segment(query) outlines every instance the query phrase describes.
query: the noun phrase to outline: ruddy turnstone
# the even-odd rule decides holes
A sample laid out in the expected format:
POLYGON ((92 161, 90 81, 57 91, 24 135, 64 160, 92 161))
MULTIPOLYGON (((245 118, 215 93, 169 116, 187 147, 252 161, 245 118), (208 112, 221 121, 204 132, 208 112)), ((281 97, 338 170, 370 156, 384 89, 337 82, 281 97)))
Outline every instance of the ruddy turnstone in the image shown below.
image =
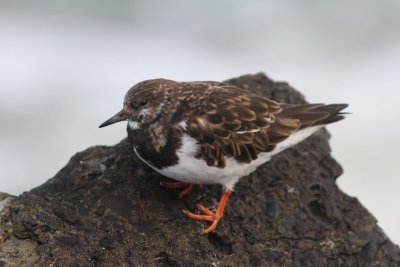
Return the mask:
POLYGON ((179 82, 163 79, 155 79, 141 82, 132 87, 126 94, 122 110, 99 126, 101 127, 127 120, 128 124, 127 130, 129 139, 137 156, 149 166, 165 176, 180 181, 175 183, 163 183, 166 188, 177 188, 186 187, 181 193, 181 197, 190 192, 195 184, 221 184, 224 190, 216 211, 211 211, 199 203, 197 207, 202 214, 197 214, 184 210, 184 214, 193 219, 198 220, 210 221, 211 225, 201 233, 206 234, 214 230, 221 219, 228 200, 238 180, 254 171, 260 165, 268 161, 275 155, 286 149, 295 145, 326 125, 344 119, 342 111, 348 104, 303 104, 295 105, 280 103, 224 83, 211 81, 197 82, 179 82))

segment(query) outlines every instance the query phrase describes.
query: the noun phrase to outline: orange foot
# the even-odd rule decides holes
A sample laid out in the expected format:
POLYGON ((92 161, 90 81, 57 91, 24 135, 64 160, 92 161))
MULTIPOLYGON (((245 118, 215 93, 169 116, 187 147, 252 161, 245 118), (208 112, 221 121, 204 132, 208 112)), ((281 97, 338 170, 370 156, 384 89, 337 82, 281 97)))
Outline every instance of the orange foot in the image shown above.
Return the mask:
MULTIPOLYGON (((161 182, 160 185, 161 186, 168 189, 176 189, 185 187, 179 194, 180 198, 181 198, 189 194, 194 188, 194 184, 192 184, 185 182, 161 182)), ((199 187, 202 187, 202 185, 199 185, 199 187)))
POLYGON ((206 229, 201 232, 201 234, 207 234, 213 231, 217 226, 220 220, 222 219, 224 210, 230 196, 231 192, 232 191, 227 190, 223 194, 218 205, 218 207, 215 213, 209 210, 202 205, 201 204, 197 204, 196 206, 204 215, 195 214, 185 210, 182 212, 190 218, 197 220, 209 221, 213 223, 206 229))

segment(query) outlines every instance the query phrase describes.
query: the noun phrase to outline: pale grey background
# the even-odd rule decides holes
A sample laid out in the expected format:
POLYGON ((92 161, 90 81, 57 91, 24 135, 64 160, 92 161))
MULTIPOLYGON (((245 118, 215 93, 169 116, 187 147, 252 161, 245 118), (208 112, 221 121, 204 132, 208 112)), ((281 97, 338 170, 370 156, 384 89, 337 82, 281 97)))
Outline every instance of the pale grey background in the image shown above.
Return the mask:
POLYGON ((126 136, 124 123, 99 130, 98 125, 119 110, 126 90, 141 80, 158 77, 180 80, 222 80, 243 74, 264 71, 273 79, 287 81, 306 95, 310 102, 348 102, 353 113, 347 120, 328 127, 332 137, 331 144, 334 156, 343 166, 345 173, 338 181, 342 190, 358 198, 374 214, 385 231, 393 241, 400 243, 399 147, 400 81, 400 1, 273 1, 110 1, 88 0, 28 1, 1 0, 0 8, 0 191, 18 194, 42 183, 55 174, 75 152, 97 144, 113 145, 126 136))

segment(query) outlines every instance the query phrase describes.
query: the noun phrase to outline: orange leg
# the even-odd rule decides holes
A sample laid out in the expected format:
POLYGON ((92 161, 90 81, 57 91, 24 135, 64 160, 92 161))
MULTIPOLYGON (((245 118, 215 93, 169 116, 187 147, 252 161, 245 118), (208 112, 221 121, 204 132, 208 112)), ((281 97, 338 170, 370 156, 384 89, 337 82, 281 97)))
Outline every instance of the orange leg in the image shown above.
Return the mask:
POLYGON ((172 189, 176 189, 185 187, 179 194, 180 198, 181 198, 187 195, 194 189, 194 185, 189 183, 183 182, 161 182, 160 185, 161 186, 165 188, 172 189))
POLYGON ((202 205, 198 203, 197 207, 204 215, 195 214, 185 210, 182 212, 190 218, 197 220, 201 220, 208 221, 212 222, 210 226, 206 229, 201 232, 201 234, 207 234, 213 231, 217 226, 220 220, 222 219, 224 210, 232 191, 228 190, 223 193, 223 194, 218 205, 217 209, 215 213, 207 209, 202 205))

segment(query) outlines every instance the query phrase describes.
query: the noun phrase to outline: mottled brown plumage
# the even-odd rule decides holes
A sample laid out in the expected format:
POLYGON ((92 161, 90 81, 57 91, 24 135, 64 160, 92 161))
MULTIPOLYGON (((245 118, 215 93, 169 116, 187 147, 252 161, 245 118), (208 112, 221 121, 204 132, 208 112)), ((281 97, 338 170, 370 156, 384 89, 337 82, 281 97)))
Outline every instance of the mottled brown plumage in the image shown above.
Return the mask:
POLYGON ((128 120, 128 136, 132 143, 136 154, 149 166, 166 176, 181 181, 178 185, 167 185, 172 188, 188 186, 181 194, 192 191, 193 183, 200 184, 218 183, 226 189, 215 214, 201 205, 197 206, 204 216, 184 211, 192 219, 211 221, 212 225, 202 233, 208 233, 214 230, 222 216, 224 208, 236 182, 242 177, 252 172, 260 165, 268 161, 276 154, 300 142, 324 125, 343 119, 341 112, 347 104, 335 104, 331 105, 315 104, 290 105, 274 101, 228 84, 210 81, 200 82, 178 82, 162 79, 143 81, 131 88, 126 95, 123 110, 104 123, 100 127, 124 120, 128 120))
POLYGON ((304 128, 322 124, 326 124, 343 118, 338 112, 348 105, 331 105, 327 106, 322 104, 289 105, 278 103, 269 99, 246 92, 225 84, 203 83, 204 88, 214 88, 207 98, 202 98, 201 108, 197 110, 189 116, 185 116, 187 121, 187 133, 202 145, 197 157, 205 160, 209 166, 225 167, 225 157, 233 157, 239 162, 249 163, 257 158, 259 153, 272 151, 278 143, 284 140, 296 131, 304 128))
MULTIPOLYGON (((277 145, 298 131, 312 126, 328 124, 343 119, 340 111, 345 108, 347 104, 335 104, 331 105, 315 104, 290 105, 274 101, 228 84, 213 81, 193 82, 179 82, 163 79, 155 79, 139 83, 129 90, 124 101, 124 109, 126 115, 123 119, 130 119, 140 125, 141 134, 148 138, 148 142, 136 141, 138 150, 142 150, 143 155, 155 155, 162 156, 166 146, 170 149, 180 147, 179 141, 168 147, 168 136, 174 135, 179 136, 186 134, 195 139, 200 146, 195 158, 204 160, 209 166, 224 168, 226 164, 226 159, 232 157, 239 162, 248 163, 258 158, 259 153, 273 151, 277 145)), ((132 129, 133 133, 137 136, 136 129, 132 129)), ((132 139, 142 139, 138 136, 132 139)), ((156 167, 163 167, 162 164, 156 167)))

